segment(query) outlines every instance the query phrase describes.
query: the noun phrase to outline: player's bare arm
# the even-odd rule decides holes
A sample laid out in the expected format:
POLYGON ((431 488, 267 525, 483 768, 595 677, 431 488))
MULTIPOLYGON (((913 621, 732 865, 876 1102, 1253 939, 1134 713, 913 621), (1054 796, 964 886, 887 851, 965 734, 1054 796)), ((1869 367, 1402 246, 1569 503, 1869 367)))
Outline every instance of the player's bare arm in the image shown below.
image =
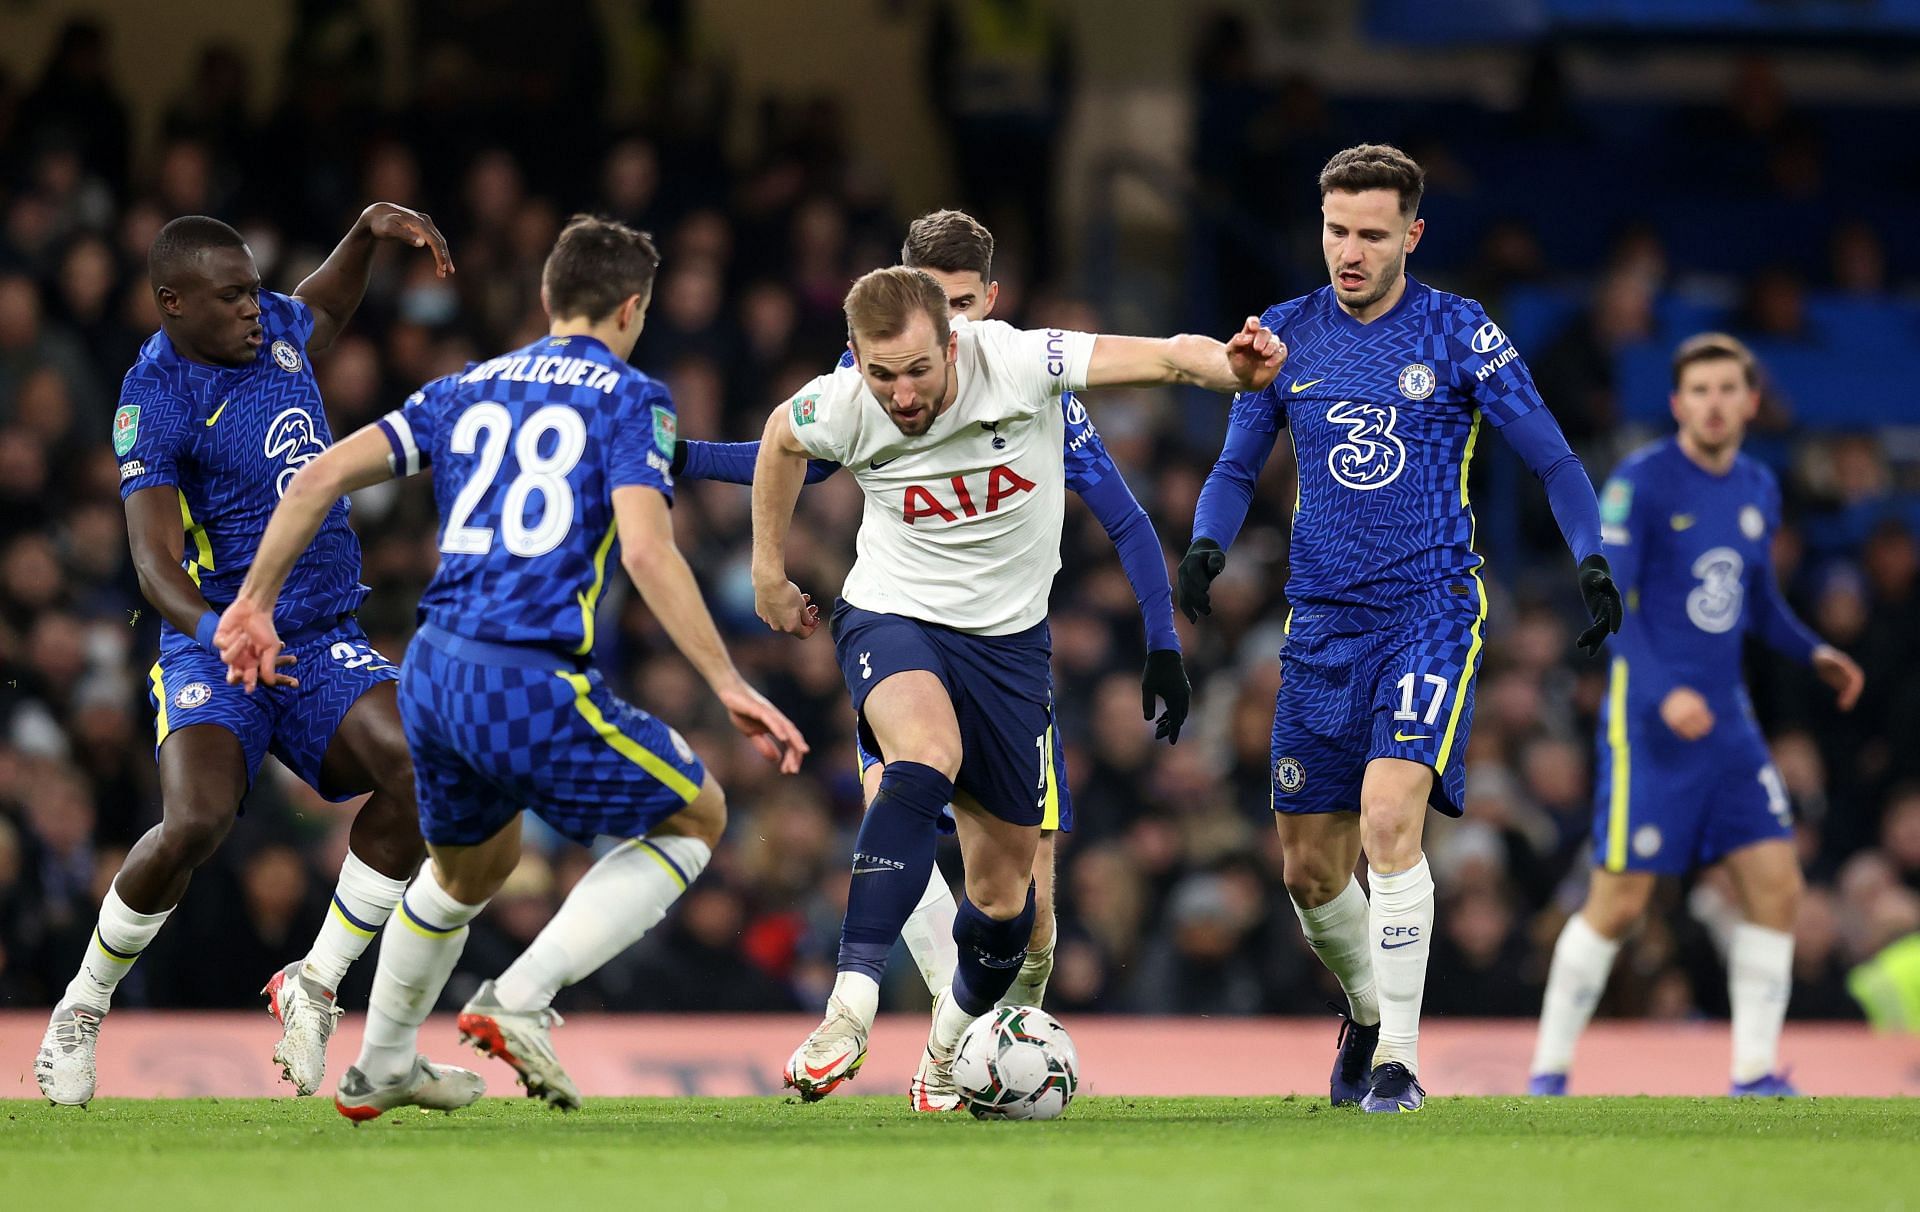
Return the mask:
POLYGON ((1225 343, 1201 335, 1183 334, 1168 338, 1153 338, 1101 335, 1095 341, 1087 373, 1088 388, 1165 385, 1189 385, 1220 393, 1260 391, 1274 380, 1286 359, 1286 346, 1255 317, 1248 317, 1240 330, 1225 343))
POLYGON ((754 470, 752 501, 752 575, 758 616, 772 628, 801 638, 809 637, 819 626, 819 609, 787 576, 784 545, 808 466, 808 453, 794 433, 785 404, 773 410, 764 432, 754 470))
POLYGON ((290 569, 315 538, 328 511, 341 496, 393 477, 389 443, 380 428, 369 425, 309 462, 294 476, 270 520, 238 596, 223 614, 213 642, 228 667, 228 682, 244 684, 250 693, 256 685, 298 685, 296 680, 278 672, 282 645, 272 620, 278 597, 290 569))
POLYGON ((746 682, 735 666, 705 604, 691 570, 675 542, 666 498, 658 490, 642 485, 628 485, 615 489, 612 496, 623 564, 643 598, 680 651, 696 669, 728 711, 735 727, 748 737, 765 757, 778 764, 783 773, 796 774, 809 747, 795 725, 746 682))
POLYGON ((329 347, 354 314, 367 290, 376 240, 392 240, 431 251, 438 277, 448 277, 455 272, 446 239, 428 215, 392 203, 378 202, 368 206, 326 260, 296 288, 294 295, 312 310, 315 324, 306 348, 316 353, 329 347))
POLYGON ((179 492, 172 484, 141 489, 127 496, 124 504, 131 554, 142 595, 170 624, 186 635, 195 635, 198 622, 212 607, 182 566, 185 541, 179 492))

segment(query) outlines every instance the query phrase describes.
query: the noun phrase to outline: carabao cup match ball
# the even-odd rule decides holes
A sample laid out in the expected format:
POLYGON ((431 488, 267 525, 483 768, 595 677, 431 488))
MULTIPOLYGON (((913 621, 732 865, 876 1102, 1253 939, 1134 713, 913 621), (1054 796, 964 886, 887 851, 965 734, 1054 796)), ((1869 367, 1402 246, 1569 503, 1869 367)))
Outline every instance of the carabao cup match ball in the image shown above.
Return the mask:
POLYGON ((1077 1054, 1067 1031, 1055 1018, 1035 1006, 1003 1006, 973 1022, 962 1035, 956 1049, 953 1073, 962 1104, 980 1119, 1050 1120, 1063 1114, 1077 1090, 1077 1054))

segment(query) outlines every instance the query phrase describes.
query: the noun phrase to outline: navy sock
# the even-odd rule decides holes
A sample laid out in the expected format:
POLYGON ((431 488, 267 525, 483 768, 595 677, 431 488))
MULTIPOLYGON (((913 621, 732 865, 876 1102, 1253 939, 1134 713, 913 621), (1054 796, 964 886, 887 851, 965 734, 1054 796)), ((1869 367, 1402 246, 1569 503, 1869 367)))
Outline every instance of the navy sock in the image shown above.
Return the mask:
POLYGON ((988 917, 963 896, 958 908, 953 934, 958 946, 958 960, 952 989, 955 1003, 968 1014, 979 1016, 990 1011, 1016 980, 1024 961, 1035 918, 1035 888, 1030 881, 1025 907, 1018 916, 1002 922, 988 917))
POLYGON ((887 959, 906 922, 924 894, 935 858, 938 816, 953 796, 954 784, 939 771, 920 763, 901 761, 886 764, 881 785, 857 835, 847 909, 840 942, 838 970, 863 972, 879 982, 887 959))

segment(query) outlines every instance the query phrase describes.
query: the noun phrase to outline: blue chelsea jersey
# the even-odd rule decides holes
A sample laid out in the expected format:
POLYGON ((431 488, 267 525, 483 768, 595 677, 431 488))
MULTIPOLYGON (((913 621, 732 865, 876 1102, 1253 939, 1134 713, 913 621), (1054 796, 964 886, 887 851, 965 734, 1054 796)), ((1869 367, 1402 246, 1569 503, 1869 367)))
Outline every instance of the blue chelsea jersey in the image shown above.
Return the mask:
POLYGON ((1287 344, 1288 356, 1279 378, 1261 392, 1235 398, 1233 423, 1263 433, 1290 428, 1299 470, 1287 587, 1291 630, 1350 635, 1454 602, 1467 611, 1485 609, 1467 480, 1482 419, 1501 427, 1543 406, 1524 361, 1476 301, 1426 287, 1409 274, 1401 300, 1387 313, 1364 325, 1341 309, 1330 286, 1268 309, 1261 322, 1287 344))
POLYGON ((1656 709, 1666 693, 1679 684, 1692 687, 1721 709, 1744 702, 1742 671, 1743 639, 1750 633, 1790 656, 1805 660, 1819 640, 1794 617, 1779 594, 1772 568, 1770 543, 1780 524, 1781 499, 1777 481, 1765 466, 1742 454, 1725 475, 1716 475, 1694 463, 1671 437, 1637 451, 1616 468, 1602 494, 1603 541, 1625 599, 1626 614, 1616 648, 1617 662, 1624 665, 1626 697, 1636 710, 1656 709))
POLYGON ((611 493, 622 486, 643 485, 672 498, 671 462, 677 431, 676 414, 666 389, 589 336, 550 337, 430 383, 382 421, 397 474, 434 468, 434 493, 441 523, 439 568, 421 600, 425 620, 459 636, 493 642, 542 646, 585 656, 592 650, 595 611, 617 536, 611 493))
MULTIPOLYGON (((123 499, 143 489, 172 486, 178 493, 186 540, 183 565, 214 609, 224 608, 237 594, 272 513, 295 473, 333 442, 305 346, 313 330, 312 312, 301 300, 271 292, 260 293, 262 345, 253 362, 240 368, 206 365, 183 358, 163 331, 149 337, 124 379, 112 431, 123 499)), ((276 627, 285 637, 355 610, 369 591, 359 581, 362 551, 348 523, 348 503, 343 497, 328 510, 317 536, 290 571, 275 612, 276 627)))

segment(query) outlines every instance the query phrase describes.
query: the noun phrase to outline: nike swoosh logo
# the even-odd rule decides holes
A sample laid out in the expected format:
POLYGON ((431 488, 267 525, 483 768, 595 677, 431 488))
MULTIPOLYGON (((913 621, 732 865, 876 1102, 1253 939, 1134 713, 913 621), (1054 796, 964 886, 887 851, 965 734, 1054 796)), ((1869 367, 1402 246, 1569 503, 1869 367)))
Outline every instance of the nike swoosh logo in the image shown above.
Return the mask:
POLYGON ((209 428, 213 427, 223 413, 230 402, 230 398, 223 401, 219 408, 204 422, 205 426, 209 428))
POLYGON ((870 462, 870 470, 878 470, 888 465, 895 460, 898 456, 893 459, 882 461, 875 460, 870 462))
POLYGON ((1432 739, 1431 734, 1421 734, 1409 735, 1396 730, 1394 736, 1394 740, 1398 742, 1409 742, 1432 739))
POLYGON ((816 1080, 825 1076, 838 1066, 847 1060, 852 1054, 852 1050, 836 1058, 823 1067, 817 1070, 812 1066, 803 1063, 803 1068, 809 1077, 816 1080))
POLYGON ((1404 941, 1396 943, 1388 943, 1383 941, 1380 945, 1381 949, 1398 949, 1403 947, 1412 945, 1420 941, 1419 939, 1409 939, 1404 941))
POLYGON ((1695 518, 1691 515, 1681 514, 1672 516, 1671 524, 1673 531, 1684 531, 1692 527, 1695 523, 1695 518))
POLYGON ((1303 382, 1295 381, 1290 386, 1290 390, 1293 394, 1297 394, 1319 383, 1324 381, 1324 377, 1319 379, 1303 382))

